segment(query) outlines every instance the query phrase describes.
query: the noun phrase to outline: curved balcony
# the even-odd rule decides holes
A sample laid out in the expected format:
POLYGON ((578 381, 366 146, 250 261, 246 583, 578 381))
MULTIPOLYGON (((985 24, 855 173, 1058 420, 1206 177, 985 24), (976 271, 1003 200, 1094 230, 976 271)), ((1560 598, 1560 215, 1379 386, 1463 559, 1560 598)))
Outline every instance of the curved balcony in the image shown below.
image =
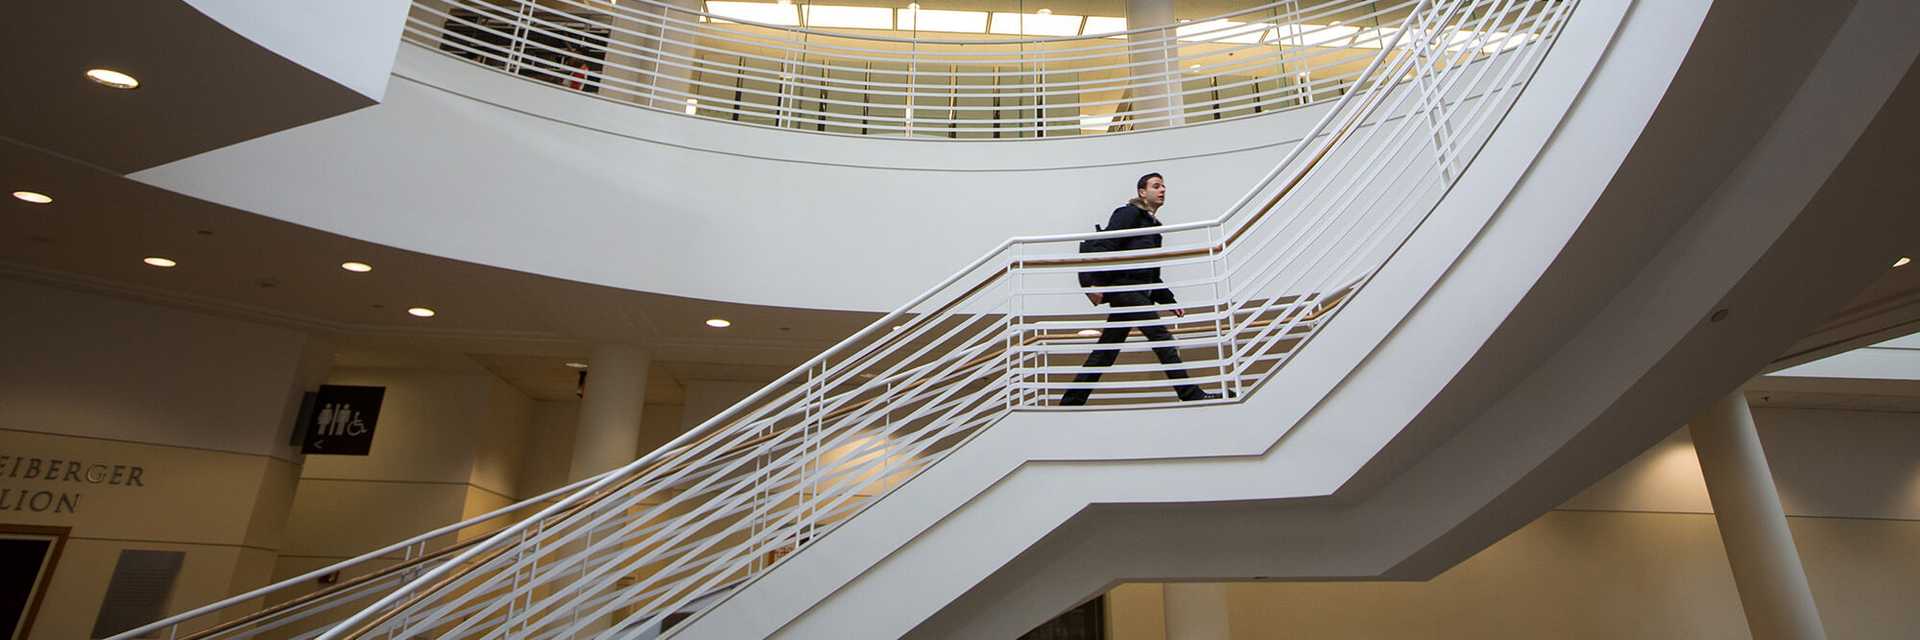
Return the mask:
MULTIPOLYGON (((1288 0, 1162 26, 1128 28, 1126 18, 1033 13, 846 6, 819 3, 713 2, 705 12, 655 0, 635 0, 622 4, 583 0, 418 0, 407 22, 406 39, 505 73, 646 108, 791 130, 845 134, 983 140, 1091 135, 1248 117, 1324 102, 1345 94, 1368 61, 1398 33, 1415 0, 1386 3, 1347 0, 1305 3, 1288 0)), ((1471 48, 1481 57, 1525 44, 1524 27, 1488 25, 1461 30, 1448 48, 1471 48)))

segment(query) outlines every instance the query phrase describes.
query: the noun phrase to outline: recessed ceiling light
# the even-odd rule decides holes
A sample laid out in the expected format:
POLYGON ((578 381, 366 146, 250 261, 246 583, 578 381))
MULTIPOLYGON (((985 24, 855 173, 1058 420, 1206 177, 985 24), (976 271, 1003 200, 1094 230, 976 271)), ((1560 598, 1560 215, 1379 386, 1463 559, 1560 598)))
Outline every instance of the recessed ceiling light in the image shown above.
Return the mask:
POLYGON ((51 197, 41 193, 21 190, 12 192, 12 196, 17 199, 34 204, 50 204, 53 200, 51 197))
POLYGON ((1900 257, 1893 265, 1893 267, 1898 268, 1906 265, 1911 262, 1911 257, 1900 257))
POLYGON ((364 273, 372 271, 371 265, 365 263, 354 261, 350 261, 341 263, 340 267, 345 270, 357 273, 364 273))
POLYGON ((138 80, 128 74, 110 69, 94 68, 86 72, 86 77, 95 82, 106 86, 118 89, 136 89, 140 84, 138 80))
POLYGON ((177 262, 168 258, 155 256, 144 258, 143 262, 148 265, 161 268, 171 268, 177 266, 177 262))
POLYGON ((570 368, 581 369, 585 369, 589 367, 588 363, 580 362, 566 362, 565 365, 570 368))
POLYGON ((1041 8, 1036 11, 1036 15, 1051 15, 1052 11, 1048 8, 1041 8))
POLYGON ((719 328, 725 328, 731 326, 731 322, 727 320, 718 318, 705 320, 705 324, 710 327, 719 328))
POLYGON ((413 307, 406 310, 409 314, 417 317, 426 318, 435 316, 437 314, 433 309, 424 307, 413 307))
POLYGON ((1078 336, 1095 337, 1100 336, 1100 331, 1095 329, 1086 329, 1078 332, 1078 336))

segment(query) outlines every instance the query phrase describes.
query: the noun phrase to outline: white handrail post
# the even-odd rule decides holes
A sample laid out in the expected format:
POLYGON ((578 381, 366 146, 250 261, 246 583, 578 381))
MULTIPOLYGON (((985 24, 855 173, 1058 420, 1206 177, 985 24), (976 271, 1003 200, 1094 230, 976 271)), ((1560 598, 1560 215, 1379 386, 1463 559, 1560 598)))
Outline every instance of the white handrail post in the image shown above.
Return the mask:
MULTIPOLYGON (((1229 328, 1233 327, 1232 319, 1223 313, 1232 306, 1225 303, 1226 292, 1231 290, 1222 288, 1224 281, 1230 270, 1224 263, 1226 256, 1225 248, 1218 233, 1221 227, 1211 224, 1206 229, 1209 271, 1212 290, 1209 308, 1214 316, 1213 325, 1216 353, 1215 359, 1217 371, 1232 371, 1231 364, 1227 362, 1227 352, 1224 347, 1227 337, 1223 332, 1223 327, 1229 328)), ((1222 390, 1232 390, 1237 396, 1238 388, 1231 381, 1222 379, 1220 383, 1222 390)))
POLYGON ((511 42, 509 46, 509 57, 506 63, 506 71, 511 74, 518 75, 525 56, 525 45, 531 26, 531 18, 535 0, 518 0, 519 9, 511 42))

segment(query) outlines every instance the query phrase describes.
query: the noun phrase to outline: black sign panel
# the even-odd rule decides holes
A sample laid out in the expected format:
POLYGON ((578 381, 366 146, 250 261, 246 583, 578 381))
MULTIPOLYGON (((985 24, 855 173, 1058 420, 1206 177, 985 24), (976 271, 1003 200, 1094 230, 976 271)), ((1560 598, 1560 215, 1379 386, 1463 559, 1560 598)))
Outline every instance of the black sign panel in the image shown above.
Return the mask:
POLYGON ((370 450, 377 420, 384 394, 384 387, 322 385, 315 399, 313 412, 306 421, 302 452, 308 454, 339 455, 367 455, 370 450))

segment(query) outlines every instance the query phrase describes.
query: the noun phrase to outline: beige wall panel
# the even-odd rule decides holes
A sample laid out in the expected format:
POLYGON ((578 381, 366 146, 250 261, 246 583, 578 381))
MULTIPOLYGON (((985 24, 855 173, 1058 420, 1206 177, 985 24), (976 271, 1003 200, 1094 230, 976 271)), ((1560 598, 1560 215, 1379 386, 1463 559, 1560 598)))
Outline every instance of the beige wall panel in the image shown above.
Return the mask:
POLYGON ((1164 586, 1157 583, 1122 584, 1108 592, 1106 605, 1108 638, 1112 640, 1168 640, 1165 628, 1164 605, 1164 586))
POLYGON ((0 523, 72 527, 76 536, 104 538, 221 544, 240 544, 245 540, 261 481, 271 462, 264 456, 0 430, 0 455, 12 457, 0 465, 0 491, 11 490, 13 495, 0 496, 0 505, 12 506, 21 490, 36 494, 43 491, 67 498, 72 512, 61 511, 57 497, 52 510, 40 513, 9 508, 0 511, 0 523), (63 464, 59 480, 12 478, 16 461, 26 470, 34 464, 20 459, 38 459, 43 473, 55 458, 63 464), (66 480, 65 467, 72 461, 82 462, 75 481, 66 480), (90 471, 106 482, 86 482, 90 471), (139 485, 131 484, 136 466, 139 471, 139 485), (119 472, 120 484, 112 484, 119 472))
POLYGON ((488 407, 488 390, 496 378, 486 373, 460 373, 405 369, 334 369, 329 384, 381 386, 386 388, 370 456, 307 456, 302 478, 402 480, 467 484, 471 476, 475 434, 483 429, 488 407))
POLYGON ((489 381, 487 392, 487 407, 481 420, 474 425, 472 468, 469 479, 470 484, 510 497, 520 495, 520 483, 532 414, 532 400, 506 382, 494 378, 489 381))
POLYGON ((1920 520, 1920 414, 1908 413, 1778 409, 1756 409, 1753 413, 1786 513, 1793 515, 1920 520))
POLYGON ((1790 517, 1788 521, 1829 639, 1902 640, 1920 638, 1920 522, 1790 517))
MULTIPOLYGON (((473 518, 511 505, 517 501, 508 497, 499 495, 481 487, 469 487, 466 493, 461 519, 473 518)), ((502 529, 528 514, 518 514, 505 518, 497 518, 488 522, 464 528, 458 532, 458 540, 465 540, 485 535, 502 529)))
POLYGON ((283 554, 291 556, 349 558, 458 521, 464 508, 469 487, 464 484, 327 480, 309 478, 302 479, 288 524, 283 554))
MULTIPOLYGON (((1711 515, 1554 511, 1459 566, 1427 583, 1232 583, 1228 592, 1235 639, 1306 638, 1635 638, 1639 639, 1748 638, 1747 628, 1711 515)), ((1920 522, 1796 517, 1789 520, 1830 638, 1913 639, 1920 625, 1920 553, 1920 522)), ((1144 604, 1136 590, 1144 585, 1124 585, 1110 603, 1116 640, 1150 637, 1156 625, 1145 616, 1120 617, 1120 599, 1144 604)))
POLYGON ((0 300, 32 300, 31 304, 0 305, 0 334, 7 357, 0 359, 0 428, 81 435, 286 457, 285 430, 278 425, 297 387, 296 371, 306 337, 300 332, 8 279, 0 279, 0 300))
MULTIPOLYGON (((574 431, 577 427, 580 401, 541 401, 533 403, 524 452, 520 497, 525 498, 537 495, 566 484, 572 449, 574 431)), ((643 416, 653 415, 655 407, 650 405, 643 408, 643 416)))
POLYGON ((247 546, 279 550, 284 542, 285 528, 290 514, 298 482, 300 467, 277 459, 267 459, 258 481, 251 513, 243 542, 247 546))
MULTIPOLYGON (((1787 515, 1920 520, 1920 414, 1796 409, 1755 409, 1754 418, 1787 515)), ((1563 505, 1564 509, 1704 513, 1713 512, 1688 432, 1681 429, 1563 505)))
MULTIPOLYGON (((1428 583, 1236 583, 1229 590, 1234 638, 1511 637, 1596 638, 1746 638, 1748 634, 1691 440, 1683 428, 1563 505, 1428 583)), ((1920 555, 1920 462, 1920 414, 1791 409, 1756 409, 1755 419, 1830 638, 1920 638, 1920 555)), ((1151 633, 1158 625, 1114 616, 1116 639, 1151 633)), ((1132 584, 1112 591, 1139 602, 1132 584)))
POLYGON ((89 637, 120 553, 124 549, 183 551, 186 555, 169 601, 169 612, 182 611, 226 596, 239 563, 241 549, 233 547, 77 539, 69 539, 59 561, 59 567, 33 627, 32 640, 69 640, 89 637))
MULTIPOLYGON (((274 576, 277 552, 243 547, 238 552, 231 580, 222 598, 240 594, 271 584, 275 580, 274 576)), ((222 616, 221 620, 231 620, 259 610, 264 604, 264 597, 240 606, 232 608, 222 616)), ((205 602, 180 602, 181 610, 198 606, 205 602)))
POLYGON ((685 384, 685 401, 677 434, 691 429, 764 387, 767 383, 711 380, 687 380, 685 384))
POLYGON ((636 453, 641 456, 652 452, 685 432, 683 417, 686 409, 683 405, 648 404, 643 407, 641 434, 636 447, 636 453))
POLYGON ((1316 638, 1418 638, 1729 639, 1747 638, 1745 623, 1712 517, 1703 515, 1552 512, 1428 583, 1233 583, 1228 591, 1234 639, 1316 638))

